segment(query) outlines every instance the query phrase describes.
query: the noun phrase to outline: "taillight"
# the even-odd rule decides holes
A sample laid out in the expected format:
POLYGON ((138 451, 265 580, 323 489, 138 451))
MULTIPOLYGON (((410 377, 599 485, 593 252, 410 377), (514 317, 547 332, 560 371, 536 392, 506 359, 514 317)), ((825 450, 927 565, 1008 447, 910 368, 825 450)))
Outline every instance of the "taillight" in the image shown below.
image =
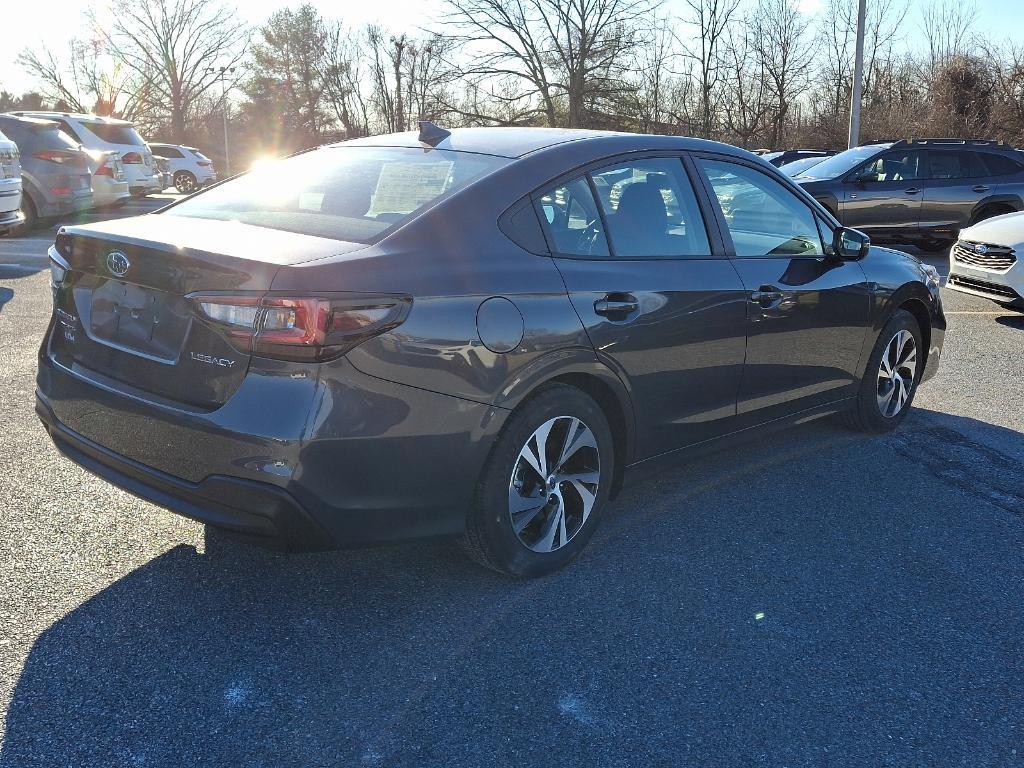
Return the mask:
POLYGON ((199 293, 190 296, 201 316, 221 328, 232 342, 242 350, 258 356, 305 362, 329 360, 341 356, 363 341, 398 326, 405 320, 412 302, 410 297, 359 294, 304 296, 270 294, 262 295, 220 295, 199 293))
POLYGON ((126 164, 143 164, 143 158, 141 154, 137 152, 128 152, 122 156, 122 162, 126 164))
POLYGON ((50 189, 51 194, 58 196, 67 196, 72 194, 72 191, 70 187, 54 187, 50 189))
POLYGON ((198 161, 197 164, 200 167, 207 167, 211 166, 211 162, 202 161, 198 161))
POLYGON ((60 164, 68 163, 79 159, 79 155, 75 152, 63 150, 43 150, 31 154, 34 158, 60 164))
POLYGON ((112 169, 108 166, 105 160, 97 169, 94 174, 96 176, 105 176, 113 178, 114 174, 112 169))

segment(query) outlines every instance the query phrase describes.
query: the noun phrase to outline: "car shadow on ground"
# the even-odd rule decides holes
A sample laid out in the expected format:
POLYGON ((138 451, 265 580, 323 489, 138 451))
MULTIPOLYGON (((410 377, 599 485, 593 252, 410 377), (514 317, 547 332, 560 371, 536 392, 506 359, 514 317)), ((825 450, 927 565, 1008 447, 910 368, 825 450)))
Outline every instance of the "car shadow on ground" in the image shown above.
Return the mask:
POLYGON ((584 556, 559 574, 529 582, 507 580, 471 565, 446 541, 314 555, 281 555, 209 534, 204 551, 179 545, 99 592, 44 632, 31 650, 13 695, 0 754, 1 768, 66 765, 439 766, 568 765, 1009 765, 1021 745, 1024 617, 1024 487, 1017 458, 990 446, 1021 446, 1018 432, 943 414, 916 410, 897 434, 871 439, 819 422, 696 461, 627 490, 613 506, 584 556))
POLYGON ((1024 330, 1024 314, 1007 314, 996 318, 996 322, 1004 326, 1017 329, 1024 330))

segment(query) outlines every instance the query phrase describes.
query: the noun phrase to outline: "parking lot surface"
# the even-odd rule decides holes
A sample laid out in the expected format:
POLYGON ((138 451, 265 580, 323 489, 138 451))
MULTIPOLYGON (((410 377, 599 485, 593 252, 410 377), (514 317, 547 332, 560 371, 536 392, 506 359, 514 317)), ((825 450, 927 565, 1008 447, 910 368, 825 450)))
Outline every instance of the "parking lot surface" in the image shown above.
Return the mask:
MULTIPOLYGON (((830 422, 817 422, 681 466, 622 493, 580 560, 554 576, 530 582, 509 581, 471 565, 448 541, 309 555, 279 555, 227 539, 96 480, 56 454, 33 413, 35 355, 51 310, 45 251, 52 231, 27 240, 0 240, 0 584, 0 766, 554 766, 1021 766, 1024 750, 1024 316, 960 294, 944 293, 950 328, 939 376, 922 388, 902 430, 881 438, 850 433, 830 422)), ((141 213, 161 203, 144 200, 121 213, 141 213)))

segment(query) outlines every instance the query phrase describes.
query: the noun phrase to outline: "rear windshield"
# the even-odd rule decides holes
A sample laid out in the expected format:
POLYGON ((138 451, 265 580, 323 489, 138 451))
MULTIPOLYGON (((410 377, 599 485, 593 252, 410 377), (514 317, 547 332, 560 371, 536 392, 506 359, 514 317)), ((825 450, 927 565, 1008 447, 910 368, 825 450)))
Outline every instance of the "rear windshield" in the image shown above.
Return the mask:
POLYGON ((26 155, 39 150, 48 149, 71 150, 80 150, 80 145, 64 133, 56 124, 48 122, 12 121, 2 127, 9 137, 19 145, 19 150, 26 155))
POLYGON ((141 137, 131 125, 123 125, 103 123, 83 122, 81 124, 104 142, 121 145, 144 145, 145 143, 141 137))
POLYGON ((446 150, 410 148, 342 147, 317 149, 285 160, 263 164, 251 172, 205 191, 167 210, 166 215, 233 221, 268 228, 361 243, 372 242, 385 231, 404 223, 425 208, 511 161, 505 158, 446 150))
POLYGON ((203 154, 203 153, 196 149, 190 148, 186 148, 191 154, 198 158, 202 160, 207 160, 210 159, 203 154))

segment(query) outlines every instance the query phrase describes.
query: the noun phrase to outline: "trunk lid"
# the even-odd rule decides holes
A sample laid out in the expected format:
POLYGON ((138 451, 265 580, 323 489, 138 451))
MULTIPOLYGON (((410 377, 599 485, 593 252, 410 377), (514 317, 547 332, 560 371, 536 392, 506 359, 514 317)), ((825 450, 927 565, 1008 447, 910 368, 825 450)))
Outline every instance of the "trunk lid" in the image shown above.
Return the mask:
POLYGON ((328 256, 364 246, 307 236, 273 231, 236 223, 160 215, 151 215, 64 229, 58 240, 60 253, 71 266, 55 295, 55 320, 48 350, 57 363, 99 376, 105 384, 202 409, 214 409, 226 401, 245 377, 251 355, 230 342, 221 328, 199 316, 189 295, 198 292, 255 293, 268 290, 277 272, 285 265, 328 256))

